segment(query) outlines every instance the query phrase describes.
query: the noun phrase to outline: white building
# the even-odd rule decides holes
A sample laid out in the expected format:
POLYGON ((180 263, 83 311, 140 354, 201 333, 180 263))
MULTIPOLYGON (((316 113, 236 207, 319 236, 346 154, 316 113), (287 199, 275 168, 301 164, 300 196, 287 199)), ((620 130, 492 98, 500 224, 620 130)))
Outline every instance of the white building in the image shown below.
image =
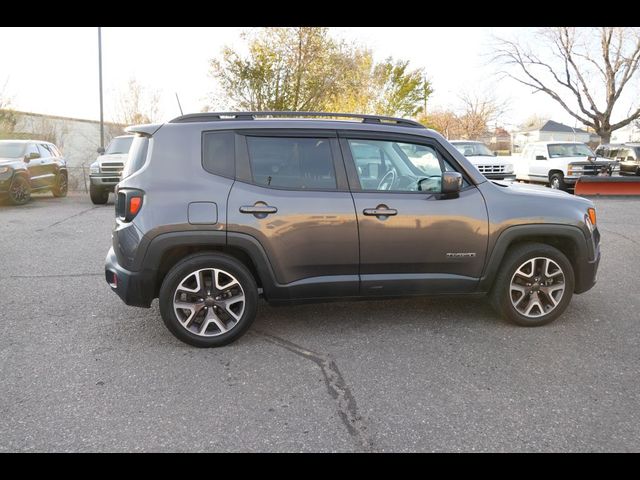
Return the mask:
POLYGON ((611 143, 640 142, 640 122, 632 122, 626 126, 619 129, 611 133, 611 143))
POLYGON ((550 120, 539 126, 535 126, 525 130, 517 131, 512 133, 512 143, 514 153, 520 153, 528 143, 539 141, 557 141, 562 142, 564 141, 590 143, 599 143, 599 137, 582 129, 572 127, 550 120))

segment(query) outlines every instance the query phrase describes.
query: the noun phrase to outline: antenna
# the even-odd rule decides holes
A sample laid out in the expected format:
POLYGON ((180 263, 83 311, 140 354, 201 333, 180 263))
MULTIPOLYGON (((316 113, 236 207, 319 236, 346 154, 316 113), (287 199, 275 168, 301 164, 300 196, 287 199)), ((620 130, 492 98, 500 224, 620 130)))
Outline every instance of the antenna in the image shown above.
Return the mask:
POLYGON ((183 112, 180 102, 177 92, 175 92, 176 99, 180 110, 181 115, 184 115, 183 112))

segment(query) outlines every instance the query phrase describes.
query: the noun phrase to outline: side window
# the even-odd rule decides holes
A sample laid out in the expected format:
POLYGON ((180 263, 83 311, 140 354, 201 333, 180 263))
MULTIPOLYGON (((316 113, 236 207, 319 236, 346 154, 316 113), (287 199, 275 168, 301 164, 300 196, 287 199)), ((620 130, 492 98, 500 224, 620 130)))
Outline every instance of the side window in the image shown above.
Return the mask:
POLYGON ((361 188, 365 190, 384 190, 401 192, 424 191, 437 193, 441 192, 441 179, 443 171, 454 171, 453 167, 441 157, 435 149, 429 146, 400 142, 372 140, 362 140, 350 139, 348 142, 358 175, 361 188))
POLYGON ((206 132, 203 138, 203 166, 205 170, 211 173, 232 178, 235 176, 235 132, 206 132))
POLYGON ((617 151, 615 159, 618 160, 624 161, 629 154, 630 156, 630 153, 625 149, 621 149, 617 151))
POLYGON ((41 156, 42 156, 42 154, 36 146, 36 144, 30 143, 29 143, 26 148, 25 153, 27 155, 31 155, 29 154, 35 153, 41 156))
POLYGON ((256 137, 246 136, 252 177, 255 183, 262 186, 296 189, 336 189, 336 180, 329 138, 297 138, 275 137, 256 137))
POLYGON ((55 156, 52 152, 50 148, 47 144, 38 144, 38 148, 40 152, 40 154, 42 158, 47 158, 55 156))

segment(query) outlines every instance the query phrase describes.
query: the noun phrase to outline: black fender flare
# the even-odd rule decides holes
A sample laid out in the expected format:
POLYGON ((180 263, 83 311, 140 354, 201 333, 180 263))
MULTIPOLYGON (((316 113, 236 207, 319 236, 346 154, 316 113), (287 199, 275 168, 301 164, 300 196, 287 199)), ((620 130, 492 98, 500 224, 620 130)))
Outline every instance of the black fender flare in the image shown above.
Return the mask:
POLYGON ((479 291, 484 292, 490 291, 495 277, 510 246, 514 243, 536 237, 555 237, 570 240, 575 248, 576 255, 574 259, 574 265, 576 280, 576 291, 582 290, 580 284, 583 274, 582 270, 590 263, 594 261, 595 255, 593 243, 588 240, 582 230, 578 226, 555 224, 534 224, 530 225, 518 225, 509 227, 502 231, 497 239, 491 252, 488 256, 484 271, 479 283, 479 291))

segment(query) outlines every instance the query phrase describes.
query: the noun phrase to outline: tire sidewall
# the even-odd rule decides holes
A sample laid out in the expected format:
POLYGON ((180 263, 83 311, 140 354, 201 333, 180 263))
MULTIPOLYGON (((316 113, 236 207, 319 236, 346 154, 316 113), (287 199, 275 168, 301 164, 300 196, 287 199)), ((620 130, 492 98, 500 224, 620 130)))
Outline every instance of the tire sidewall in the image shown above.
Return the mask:
POLYGON ((191 345, 204 348, 221 346, 231 343, 244 334, 251 325, 256 315, 258 299, 257 287, 253 276, 245 266, 233 258, 225 254, 211 253, 209 254, 198 254, 186 258, 174 266, 164 278, 159 294, 160 311, 163 321, 169 330, 180 340, 191 345), (241 285, 245 296, 245 310, 238 324, 226 333, 213 337, 202 337, 189 332, 180 324, 173 307, 173 300, 176 288, 187 275, 202 268, 217 268, 227 271, 236 278, 241 285))
POLYGON ((99 205, 103 205, 108 203, 109 193, 107 190, 95 187, 92 185, 90 188, 90 195, 92 203, 99 205))
POLYGON ((28 180, 24 176, 20 175, 16 175, 13 180, 9 188, 10 190, 8 195, 8 199, 11 204, 16 205, 23 205, 29 202, 31 198, 31 188, 28 180), (14 182, 20 182, 24 184, 26 188, 27 192, 25 199, 21 201, 17 201, 12 197, 11 191, 14 185, 14 182))
POLYGON ((68 177, 66 173, 60 173, 58 177, 58 179, 52 193, 56 197, 66 197, 68 192, 68 177), (65 187, 63 191, 61 188, 61 183, 64 179, 65 183, 65 187))
POLYGON ((572 299, 573 292, 575 285, 575 278, 572 265, 565 255, 561 252, 553 247, 539 244, 531 244, 531 248, 509 258, 508 263, 503 267, 506 269, 503 276, 501 276, 500 285, 495 286, 501 290, 498 300, 499 302, 499 309, 507 319, 521 326, 538 326, 547 324, 553 321, 563 313, 572 299), (511 279, 515 272, 524 262, 535 257, 545 257, 549 258, 557 263, 563 271, 565 278, 565 289, 561 302, 551 312, 541 317, 534 318, 530 318, 523 315, 515 309, 511 302, 510 291, 510 287, 511 279))

